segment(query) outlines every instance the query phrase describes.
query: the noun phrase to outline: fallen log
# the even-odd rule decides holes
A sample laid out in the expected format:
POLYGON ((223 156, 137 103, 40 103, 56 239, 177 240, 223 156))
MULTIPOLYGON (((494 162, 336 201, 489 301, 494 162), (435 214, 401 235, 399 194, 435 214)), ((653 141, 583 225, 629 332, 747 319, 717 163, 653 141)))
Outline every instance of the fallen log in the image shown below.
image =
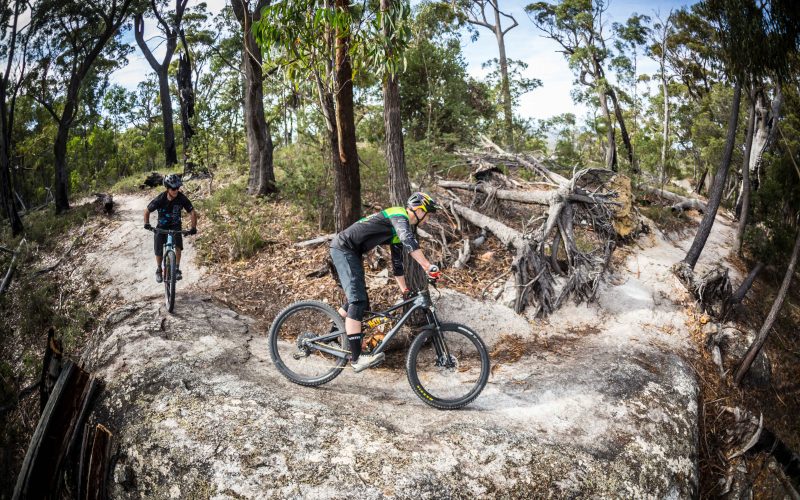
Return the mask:
POLYGON ((0 283, 0 296, 5 292, 11 281, 16 264, 19 253, 22 245, 26 241, 24 237, 18 245, 16 249, 13 253, 12 259, 10 263, 9 267, 3 279, 2 283, 0 283))
POLYGON ((64 366, 34 433, 18 476, 13 495, 13 499, 36 498, 49 498, 58 497, 62 476, 62 469, 66 456, 66 452, 80 414, 80 410, 90 381, 90 375, 75 365, 71 361, 67 361, 64 366))
POLYGON ((545 205, 549 205, 551 201, 553 191, 537 191, 507 190, 497 189, 482 183, 472 183, 460 181, 455 181, 441 180, 437 183, 440 187, 450 189, 458 189, 487 194, 493 194, 498 199, 531 204, 545 205))
POLYGON ((685 197, 653 186, 644 184, 639 186, 640 189, 646 192, 667 200, 673 202, 672 209, 675 210, 680 210, 695 209, 704 214, 706 210, 706 205, 698 199, 685 197))
POLYGON ((511 160, 521 165, 527 169, 541 176, 547 180, 557 185, 562 185, 568 183, 568 179, 552 171, 539 161, 531 158, 525 158, 519 155, 514 155, 506 151, 481 133, 480 138, 485 147, 492 149, 499 155, 501 159, 511 160))
POLYGON ((318 237, 312 239, 299 242, 294 244, 293 246, 299 248, 304 248, 321 244, 326 243, 331 240, 332 240, 336 233, 332 233, 318 237))

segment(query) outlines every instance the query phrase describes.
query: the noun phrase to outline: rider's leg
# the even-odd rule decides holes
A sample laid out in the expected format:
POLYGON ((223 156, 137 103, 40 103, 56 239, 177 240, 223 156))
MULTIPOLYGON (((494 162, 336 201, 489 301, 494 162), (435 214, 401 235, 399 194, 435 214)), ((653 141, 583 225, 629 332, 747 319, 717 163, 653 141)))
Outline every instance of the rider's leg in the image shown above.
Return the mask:
POLYGON ((363 336, 361 332, 361 322, 363 314, 367 307, 367 298, 364 273, 361 257, 353 252, 331 247, 330 253, 340 279, 340 283, 348 300, 345 322, 345 327, 349 341, 352 361, 356 362, 360 355, 363 336))
POLYGON ((176 265, 179 269, 180 266, 181 256, 182 251, 180 248, 176 248, 175 252, 176 254, 176 265))

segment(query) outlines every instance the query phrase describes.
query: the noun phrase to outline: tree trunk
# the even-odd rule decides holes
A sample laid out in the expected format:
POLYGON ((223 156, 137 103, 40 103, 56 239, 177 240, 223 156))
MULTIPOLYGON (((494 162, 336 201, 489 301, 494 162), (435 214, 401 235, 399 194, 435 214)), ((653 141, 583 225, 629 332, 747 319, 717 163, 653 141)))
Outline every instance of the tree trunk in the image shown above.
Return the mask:
MULTIPOLYGON (((338 141, 339 168, 334 171, 335 196, 334 201, 335 224, 337 231, 342 231, 361 217, 361 188, 356 139, 353 94, 353 72, 349 53, 350 37, 346 29, 337 28, 335 38, 335 63, 334 72, 335 90, 334 95, 338 141)), ((349 12, 349 0, 334 0, 337 10, 349 12)))
MULTIPOLYGON (((391 204, 404 207, 411 193, 411 188, 406 169, 404 150, 404 143, 400 105, 400 95, 397 76, 389 73, 383 80, 384 120, 386 143, 386 157, 388 169, 388 180, 391 204)), ((424 270, 404 250, 404 268, 407 287, 412 290, 426 289, 427 284, 424 270)), ((391 8, 393 0, 381 0, 380 7, 382 12, 387 13, 391 8)), ((383 34, 386 39, 392 36, 390 22, 384 22, 383 34)))
POLYGON ((165 165, 168 169, 177 163, 177 158, 173 117, 173 113, 170 94, 167 70, 157 72, 159 83, 159 92, 161 104, 164 137, 163 139, 165 159, 165 165))
POLYGON ((617 171, 617 156, 615 134, 615 129, 608 106, 606 93, 601 89, 599 89, 599 96, 598 94, 601 109, 605 118, 607 129, 607 148, 605 156, 605 162, 606 168, 615 172, 617 171))
POLYGON ((56 214, 62 213, 69 209, 67 163, 66 155, 68 135, 70 126, 64 122, 68 120, 71 124, 73 112, 69 104, 65 109, 58 127, 54 147, 55 173, 55 194, 54 192, 56 214), (67 107, 70 107, 69 113, 67 107))
POLYGON ((742 176, 741 197, 740 195, 741 205, 738 210, 739 222, 736 233, 734 245, 734 250, 738 256, 742 257, 743 238, 747 223, 749 211, 751 186, 750 177, 750 162, 753 140, 755 116, 755 96, 753 91, 750 92, 748 119, 742 168, 741 171, 742 176))
POLYGON ((632 144, 625 123, 622 111, 616 93, 613 88, 609 86, 608 91, 610 97, 611 97, 614 108, 614 112, 619 125, 623 143, 626 149, 627 156, 631 170, 634 174, 639 172, 638 166, 635 161, 632 144))
POLYGON ((7 130, 8 116, 6 102, 5 81, 0 81, 0 193, 0 200, 3 206, 3 210, 9 222, 13 237, 23 232, 24 227, 15 204, 12 183, 10 177, 10 168, 9 149, 10 143, 7 139, 10 135, 7 130))
POLYGON ((741 95, 741 84, 738 78, 735 84, 731 113, 729 118, 725 149, 721 163, 714 178, 707 205, 708 209, 704 215, 694 240, 686 256, 683 260, 690 268, 694 269, 707 240, 714 222, 716 214, 722 198, 735 141, 741 95))
POLYGON ((500 12, 495 8, 495 33, 497 40, 499 52, 499 62, 501 77, 501 88, 503 100, 505 138, 507 146, 513 151, 515 147, 513 133, 513 113, 508 72, 508 65, 504 40, 504 34, 501 25, 500 12))
POLYGON ((662 57, 662 82, 664 106, 663 107, 662 141, 661 156, 660 160, 661 166, 661 177, 660 181, 662 186, 666 183, 667 177, 667 152, 669 148, 669 121, 670 117, 668 81, 664 73, 663 56, 662 57))
POLYGON ((757 190, 759 186, 763 167, 762 156, 775 140, 780 113, 783 101, 783 97, 780 86, 781 85, 777 85, 775 98, 773 99, 770 109, 765 102, 764 92, 759 92, 756 104, 756 119, 752 150, 754 154, 751 154, 749 167, 753 184, 753 190, 757 190))
POLYGON ((736 384, 740 384, 758 354, 761 350, 776 320, 786 296, 792 280, 800 251, 800 231, 798 231, 794 247, 781 287, 769 313, 756 338, 746 353, 744 358, 735 375, 735 380, 736 384))
POLYGON ((194 133, 191 121, 194 115, 194 92, 192 81, 191 62, 188 49, 184 38, 184 54, 179 54, 179 62, 177 78, 179 96, 181 112, 181 118, 183 145, 183 158, 184 174, 193 172, 195 163, 190 160, 190 143, 194 133))
POLYGON ((262 196, 277 192, 273 164, 273 146, 270 127, 266 119, 263 102, 263 82, 261 49, 257 44, 251 29, 252 23, 260 18, 261 9, 270 4, 269 0, 259 0, 255 8, 255 12, 251 12, 248 0, 233 0, 232 4, 234 12, 242 27, 244 36, 243 63, 245 84, 244 95, 244 109, 248 156, 250 165, 248 185, 248 194, 262 196))

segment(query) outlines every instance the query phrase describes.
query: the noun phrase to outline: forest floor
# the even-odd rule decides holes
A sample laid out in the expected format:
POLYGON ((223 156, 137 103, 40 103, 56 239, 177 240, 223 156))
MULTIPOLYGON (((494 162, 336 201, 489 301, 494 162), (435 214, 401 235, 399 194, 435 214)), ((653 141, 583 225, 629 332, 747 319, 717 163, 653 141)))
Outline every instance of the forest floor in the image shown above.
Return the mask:
MULTIPOLYGON (((619 411, 598 387, 611 380, 620 365, 631 364, 653 371, 663 359, 652 353, 675 352, 692 366, 701 381, 700 411, 701 425, 701 494, 713 496, 723 447, 720 413, 722 405, 762 409, 768 426, 798 450, 798 431, 792 422, 800 407, 792 370, 779 354, 775 385, 786 391, 732 390, 718 378, 702 343, 702 315, 669 268, 684 256, 695 233, 689 229, 664 232, 657 229, 615 253, 613 272, 601 289, 596 305, 567 305, 544 321, 512 316, 498 326, 495 316, 486 314, 487 324, 473 311, 449 311, 480 332, 490 346, 494 365, 489 385, 471 407, 493 421, 537 429, 543 440, 554 442, 565 436, 588 445, 619 429, 619 411), (707 415, 716 415, 712 426, 707 415)), ((281 202, 268 202, 271 217, 266 232, 274 235, 250 259, 225 258, 230 243, 215 237, 201 211, 199 226, 205 258, 198 255, 193 238, 184 237, 183 280, 179 285, 176 309, 182 314, 194 314, 181 306, 203 307, 196 297, 208 297, 252 319, 258 335, 263 335, 276 312, 294 300, 311 297, 336 304, 341 298, 330 276, 311 277, 323 264, 327 245, 303 249, 292 246, 297 241, 314 235, 295 230, 303 224, 281 202)), ((153 280, 152 234, 142 229, 142 213, 149 198, 138 195, 116 196, 117 210, 112 220, 97 224, 92 231, 92 244, 81 247, 80 258, 72 258, 70 280, 91 276, 92 286, 100 289, 97 299, 105 311, 130 303, 160 302, 163 288, 153 280)), ((385 366, 368 371, 369 377, 345 376, 346 385, 334 384, 351 401, 368 407, 387 420, 410 418, 411 413, 369 402, 375 398, 416 405, 399 364, 390 358, 385 366)), ((475 299, 483 298, 496 279, 510 264, 511 255, 491 238, 483 252, 474 258, 466 270, 448 270, 444 286, 475 299)), ((719 263, 727 263, 735 285, 742 279, 743 263, 729 260, 735 226, 727 216, 719 215, 697 270, 719 263)), ((368 283, 374 303, 388 303, 397 297, 393 286, 383 274, 368 269, 368 283)), ((256 349, 254 354, 267 360, 265 369, 273 372, 265 349, 256 349)), ((796 341, 782 339, 790 357, 797 348, 796 341)), ((481 307, 476 301, 468 304, 453 298, 456 307, 481 307)), ((762 469, 763 458, 747 465, 755 470, 762 469)), ((798 308, 790 302, 785 306, 795 318, 798 308)), ((776 481, 762 477, 766 489, 776 481)), ((445 292, 443 302, 453 297, 445 292)), ((317 398, 309 388, 308 397, 317 398)))

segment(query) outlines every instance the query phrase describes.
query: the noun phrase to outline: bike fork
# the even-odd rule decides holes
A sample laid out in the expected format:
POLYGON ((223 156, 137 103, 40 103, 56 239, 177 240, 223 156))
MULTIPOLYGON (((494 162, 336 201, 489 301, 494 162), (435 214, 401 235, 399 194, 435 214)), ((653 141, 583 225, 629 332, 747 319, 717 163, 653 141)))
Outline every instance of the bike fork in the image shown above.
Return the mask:
POLYGON ((449 362, 450 358, 450 353, 441 330, 440 323, 434 314, 430 314, 429 320, 433 323, 433 333, 432 340, 437 358, 437 362, 445 366, 445 364, 449 362))

